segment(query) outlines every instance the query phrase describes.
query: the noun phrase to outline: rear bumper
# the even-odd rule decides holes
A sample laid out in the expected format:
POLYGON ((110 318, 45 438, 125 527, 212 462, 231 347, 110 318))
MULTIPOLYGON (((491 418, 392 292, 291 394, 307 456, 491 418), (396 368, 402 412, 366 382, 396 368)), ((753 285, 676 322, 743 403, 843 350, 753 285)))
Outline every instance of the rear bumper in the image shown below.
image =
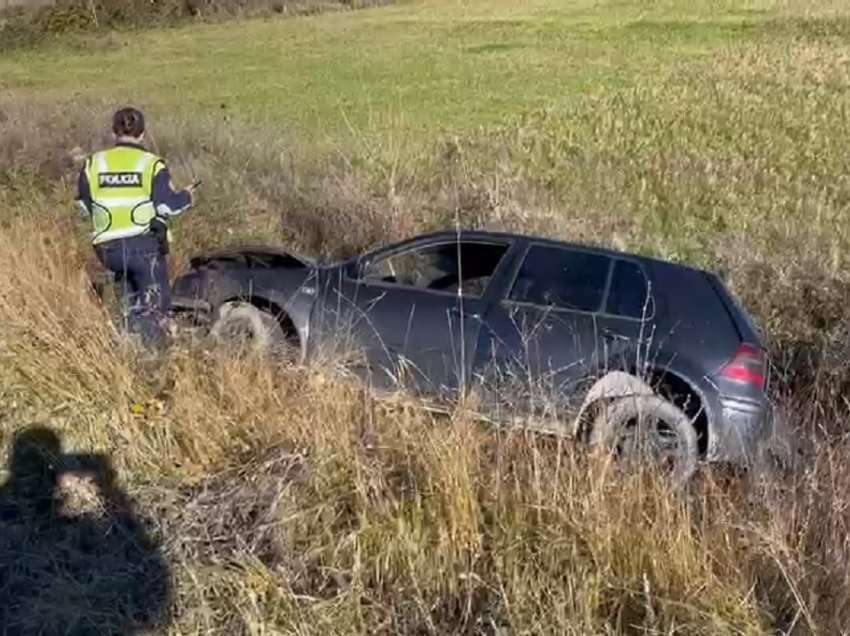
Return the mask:
POLYGON ((760 449, 767 437, 770 411, 767 402, 757 402, 724 396, 719 399, 718 407, 709 435, 708 460, 714 462, 726 462, 745 466, 752 464, 757 457, 760 449))

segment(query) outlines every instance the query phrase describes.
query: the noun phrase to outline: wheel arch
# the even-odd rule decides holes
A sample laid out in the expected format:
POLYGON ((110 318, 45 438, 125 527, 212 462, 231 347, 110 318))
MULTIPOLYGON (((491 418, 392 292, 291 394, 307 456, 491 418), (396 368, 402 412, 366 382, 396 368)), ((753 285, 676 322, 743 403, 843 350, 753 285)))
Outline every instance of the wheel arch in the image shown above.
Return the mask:
POLYGON ((704 392, 681 374, 669 368, 650 368, 646 374, 649 384, 654 388, 655 392, 675 405, 687 415, 696 431, 698 450, 700 457, 706 457, 709 447, 710 423, 710 407, 704 392))

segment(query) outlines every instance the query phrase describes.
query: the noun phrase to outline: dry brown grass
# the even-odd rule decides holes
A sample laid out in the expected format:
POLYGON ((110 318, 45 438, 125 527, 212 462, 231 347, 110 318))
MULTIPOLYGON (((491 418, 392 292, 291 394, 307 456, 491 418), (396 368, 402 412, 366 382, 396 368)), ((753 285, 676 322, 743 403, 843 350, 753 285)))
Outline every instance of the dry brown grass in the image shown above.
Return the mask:
POLYGON ((785 478, 722 481, 706 473, 688 498, 677 497, 650 475, 616 477, 607 466, 553 440, 483 428, 461 410, 451 417, 432 416, 414 403, 385 404, 317 369, 276 368, 251 357, 234 359, 198 349, 177 348, 152 368, 133 347, 123 346, 86 288, 76 241, 60 226, 35 231, 32 217, 24 216, 3 230, 3 268, 16 274, 0 281, 3 369, 4 405, 18 404, 0 420, 4 434, 37 420, 63 432, 70 450, 102 450, 114 457, 122 482, 153 522, 179 590, 171 633, 248 633, 261 629, 288 632, 379 633, 768 633, 771 626, 794 633, 840 633, 848 621, 848 471, 843 461, 847 443, 817 444, 813 454, 785 478), (22 301, 22 280, 30 284, 31 296, 22 301))

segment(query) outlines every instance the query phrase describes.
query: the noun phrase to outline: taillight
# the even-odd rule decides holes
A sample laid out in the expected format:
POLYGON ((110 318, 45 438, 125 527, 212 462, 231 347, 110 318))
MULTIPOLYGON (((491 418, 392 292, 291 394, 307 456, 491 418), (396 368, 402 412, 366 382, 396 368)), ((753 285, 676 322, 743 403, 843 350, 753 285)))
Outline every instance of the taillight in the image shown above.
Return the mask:
POLYGON ((720 374, 723 379, 752 386, 761 390, 765 390, 766 380, 766 359, 764 351, 760 348, 749 344, 741 344, 732 359, 722 370, 720 374))

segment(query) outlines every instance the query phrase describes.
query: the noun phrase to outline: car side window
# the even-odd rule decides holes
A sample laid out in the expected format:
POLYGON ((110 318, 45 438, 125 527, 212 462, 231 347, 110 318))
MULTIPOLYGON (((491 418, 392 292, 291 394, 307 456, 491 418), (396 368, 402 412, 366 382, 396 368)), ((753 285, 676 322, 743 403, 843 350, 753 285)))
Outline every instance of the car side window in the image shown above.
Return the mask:
POLYGON ((457 294, 459 284, 463 294, 470 296, 482 296, 490 279, 508 248, 508 243, 463 241, 455 242, 432 244, 380 257, 366 264, 359 276, 361 281, 374 284, 392 284, 457 294))
POLYGON ((649 292, 649 284, 641 267, 634 262, 623 260, 617 260, 615 266, 610 289, 606 305, 606 313, 613 315, 637 319, 650 317, 653 313, 653 307, 649 292))
POLYGON ((612 259, 603 255, 551 246, 536 245, 530 248, 521 267, 508 298, 512 301, 579 311, 594 312, 599 311, 601 307, 612 259))

